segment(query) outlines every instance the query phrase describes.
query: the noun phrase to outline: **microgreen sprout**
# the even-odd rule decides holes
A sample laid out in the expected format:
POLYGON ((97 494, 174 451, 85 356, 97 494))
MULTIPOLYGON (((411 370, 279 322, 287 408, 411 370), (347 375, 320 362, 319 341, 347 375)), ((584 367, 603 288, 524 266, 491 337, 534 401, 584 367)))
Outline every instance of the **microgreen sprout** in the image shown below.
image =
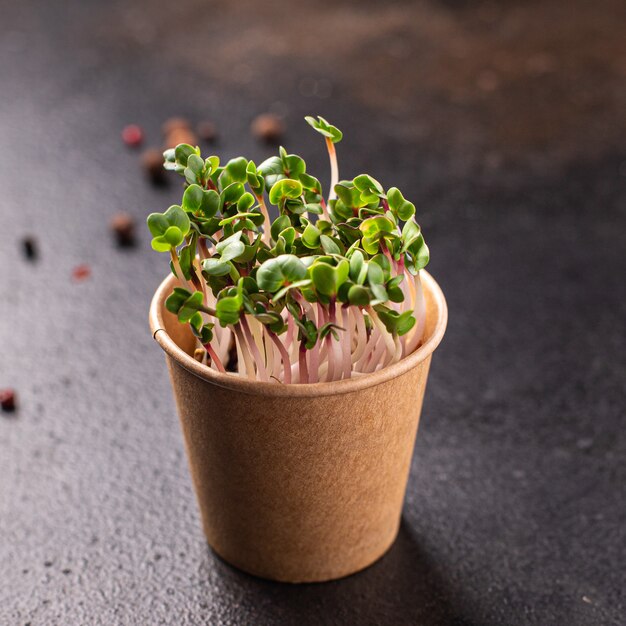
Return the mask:
POLYGON ((184 143, 164 152, 165 167, 180 174, 186 182, 181 204, 147 217, 154 250, 170 254, 170 269, 180 282, 166 301, 166 308, 189 328, 206 354, 206 366, 223 373, 234 364, 234 374, 265 382, 310 383, 340 380, 383 369, 414 351, 424 338, 425 306, 419 272, 429 261, 429 252, 415 217, 415 207, 395 186, 387 190, 371 176, 362 173, 351 180, 339 180, 335 146, 342 138, 342 132, 322 118, 306 117, 306 121, 325 138, 331 166, 331 190, 324 199, 320 181, 306 171, 306 161, 281 147, 278 154, 258 164, 239 156, 222 165, 218 156, 202 157, 199 148, 184 143), (270 220, 270 206, 279 216, 270 220))

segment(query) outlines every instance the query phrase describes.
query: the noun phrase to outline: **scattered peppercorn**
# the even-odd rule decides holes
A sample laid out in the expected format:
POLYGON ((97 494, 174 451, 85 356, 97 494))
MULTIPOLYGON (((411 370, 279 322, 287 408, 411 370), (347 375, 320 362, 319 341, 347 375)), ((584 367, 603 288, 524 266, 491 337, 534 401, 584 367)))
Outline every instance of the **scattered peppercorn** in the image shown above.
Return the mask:
POLYGON ((26 258, 30 260, 35 260, 38 255, 37 242, 35 238, 29 236, 22 239, 22 246, 23 252, 26 258))
POLYGON ((152 148, 143 152, 141 159, 142 166, 149 180, 155 185, 162 185, 167 182, 166 171, 163 166, 164 160, 162 152, 156 149, 152 148))
POLYGON ((14 390, 9 388, 0 390, 0 405, 3 411, 7 412, 11 412, 15 411, 16 407, 16 394, 14 390))
POLYGON ((131 147, 137 147, 142 143, 143 139, 143 131, 138 125, 132 124, 125 127, 122 132, 122 138, 125 144, 131 147))
POLYGON ((115 236, 117 242, 120 247, 130 247, 134 245, 135 241, 135 223, 132 217, 128 213, 119 212, 111 219, 110 227, 115 236))
POLYGON ((72 271, 72 277, 77 281, 81 281, 87 279, 91 274, 91 269, 89 265, 86 264, 82 264, 75 267, 72 271))
POLYGON ((165 137, 165 147, 166 149, 175 147, 180 144, 183 143, 196 146, 198 142, 196 135, 188 128, 176 128, 165 137))
POLYGON ((166 120, 162 126, 162 134, 166 137, 170 134, 176 130, 182 129, 189 130, 191 129, 191 125, 187 119, 182 117, 172 117, 166 120))
POLYGON ((208 120, 206 120, 199 123, 196 129, 198 135, 200 139, 208 143, 214 143, 217 138, 217 130, 215 124, 208 120))
POLYGON ((266 113, 258 116, 254 119, 251 125, 251 133, 259 140, 267 143, 274 144, 279 142, 285 133, 285 127, 281 118, 274 114, 270 113, 266 113))

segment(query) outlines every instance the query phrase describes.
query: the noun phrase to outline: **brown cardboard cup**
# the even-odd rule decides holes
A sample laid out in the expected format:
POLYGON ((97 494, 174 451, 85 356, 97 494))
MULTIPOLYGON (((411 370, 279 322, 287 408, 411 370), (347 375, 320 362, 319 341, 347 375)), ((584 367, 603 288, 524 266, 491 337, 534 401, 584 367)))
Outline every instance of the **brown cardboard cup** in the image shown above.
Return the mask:
POLYGON ((447 309, 443 293, 432 277, 422 270, 427 315, 424 343, 418 350, 396 364, 375 373, 337 382, 295 385, 254 382, 234 375, 217 373, 193 359, 194 339, 187 326, 182 326, 163 304, 177 282, 172 275, 162 282, 150 305, 150 325, 155 338, 165 352, 185 441, 191 471, 208 543, 223 559, 245 571, 266 578, 289 582, 313 582, 340 578, 369 566, 386 552, 397 536, 408 474, 432 354, 445 333, 447 309))

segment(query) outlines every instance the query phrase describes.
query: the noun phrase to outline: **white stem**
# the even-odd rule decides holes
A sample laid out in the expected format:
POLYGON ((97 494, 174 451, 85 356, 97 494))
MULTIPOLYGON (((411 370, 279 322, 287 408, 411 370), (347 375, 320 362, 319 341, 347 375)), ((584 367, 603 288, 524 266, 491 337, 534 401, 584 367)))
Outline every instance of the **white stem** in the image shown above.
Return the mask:
POLYGON ((398 335, 394 335, 393 340, 394 338, 394 343, 396 347, 396 349, 392 359, 391 363, 394 363, 400 360, 402 357, 403 346, 398 335))
POLYGON ((245 363, 245 367, 248 378, 252 379, 256 379, 256 374, 253 361, 250 355, 241 327, 240 323, 236 323, 233 328, 237 339, 239 362, 239 371, 241 375, 241 359, 245 363))
POLYGON ((380 333, 377 327, 374 326, 372 329, 364 351, 360 358, 357 362, 354 369, 358 371, 365 371, 364 368, 371 353, 375 348, 380 338, 380 333))
POLYGON ((357 339, 355 351, 352 355, 352 362, 357 363, 363 354, 367 346, 367 335, 363 315, 361 309, 358 307, 352 307, 352 314, 355 320, 357 333, 356 334, 357 339))
POLYGON ((374 371, 379 363, 381 363, 383 355, 384 355, 387 349, 385 343, 384 337, 379 333, 377 345, 371 354, 369 359, 366 365, 363 369, 363 371, 369 373, 374 371))
MULTIPOLYGON (((376 313, 372 306, 368 306, 367 310, 372 320, 379 330, 385 342, 387 349, 388 355, 392 358, 396 348, 393 338, 387 331, 384 325, 376 313)), ((388 360, 386 356, 384 360, 388 360)))
POLYGON ((244 337, 248 344, 255 361, 258 375, 261 381, 266 382, 270 381, 268 376, 264 361, 260 353, 259 348, 250 330, 246 315, 242 314, 240 321, 241 327, 243 329, 244 337))
POLYGON ((327 374, 326 381, 329 382, 335 380, 335 356, 333 347, 332 343, 331 332, 326 336, 325 341, 327 349, 327 374))

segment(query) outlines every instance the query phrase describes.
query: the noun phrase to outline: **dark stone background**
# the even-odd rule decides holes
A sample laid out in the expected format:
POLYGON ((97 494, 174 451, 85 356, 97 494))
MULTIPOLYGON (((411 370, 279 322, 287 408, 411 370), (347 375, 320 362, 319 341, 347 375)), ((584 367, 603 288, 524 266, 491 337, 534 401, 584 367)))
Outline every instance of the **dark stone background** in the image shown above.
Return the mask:
POLYGON ((285 2, 121 1, 0 2, 0 386, 19 390, 19 411, 0 415, 0 624, 525 624, 586 625, 624 623, 626 539, 624 406, 626 399, 626 5, 620 0, 353 2, 320 2, 309 8, 285 2), (219 154, 227 158, 242 153, 257 160, 269 154, 247 131, 251 118, 267 109, 285 115, 289 129, 284 141, 327 180, 324 148, 301 119, 304 114, 323 114, 346 132, 339 147, 340 169, 348 177, 367 169, 388 186, 397 183, 414 202, 433 255, 430 269, 446 292, 450 309, 449 330, 434 360, 411 472, 401 534, 390 552, 369 570, 335 583, 303 586, 272 584, 235 571, 211 555, 201 532, 162 354, 151 338, 146 321, 149 299, 165 272, 164 259, 151 251, 145 231, 136 250, 116 250, 107 227, 113 213, 126 209, 139 220, 177 199, 179 186, 158 190, 144 182, 136 154, 121 145, 120 129, 133 121, 145 127, 148 145, 160 146, 159 126, 172 113, 215 120, 220 132, 219 154), (20 257, 19 238, 30 233, 39 239, 41 256, 33 265, 20 257), (70 271, 81 262, 93 267, 90 280, 73 283, 70 271))

